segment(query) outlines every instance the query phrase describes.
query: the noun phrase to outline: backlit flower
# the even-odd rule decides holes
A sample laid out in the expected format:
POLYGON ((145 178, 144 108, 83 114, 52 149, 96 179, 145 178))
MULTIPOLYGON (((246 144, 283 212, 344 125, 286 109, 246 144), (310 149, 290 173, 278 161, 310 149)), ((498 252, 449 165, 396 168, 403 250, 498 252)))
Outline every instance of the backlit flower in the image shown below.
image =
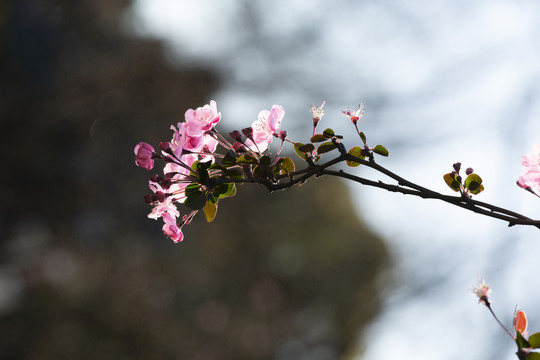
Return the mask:
POLYGON ((274 134, 280 129, 281 122, 285 114, 282 106, 278 105, 273 105, 271 110, 262 110, 258 116, 258 120, 252 123, 253 135, 252 134, 253 140, 249 139, 245 143, 254 151, 258 151, 263 152, 268 148, 268 144, 272 142, 274 134))
POLYGON ((517 182, 518 186, 523 188, 532 190, 533 187, 536 187, 537 191, 540 191, 540 144, 538 144, 533 146, 530 153, 523 156, 522 159, 522 163, 521 163, 525 170, 522 176, 520 176, 517 182))
POLYGON ((473 287, 472 291, 478 296, 479 300, 479 302, 484 304, 485 305, 489 305, 489 295, 491 292, 491 290, 488 284, 486 284, 484 279, 479 278, 478 281, 478 285, 474 287, 473 287))
POLYGON ((314 122, 316 118, 317 122, 321 119, 325 112, 324 106, 326 102, 324 101, 320 107, 318 107, 313 104, 311 105, 310 110, 312 114, 312 115, 314 122))
POLYGON ((175 217, 168 213, 164 213, 162 217, 164 222, 164 224, 162 229, 167 236, 171 238, 175 243, 180 242, 183 240, 183 234, 180 227, 178 225, 175 217))
POLYGON ((192 109, 188 109, 185 114, 185 133, 189 136, 199 136, 213 128, 220 120, 222 114, 217 111, 217 106, 215 101, 211 99, 210 104, 205 105, 194 110, 192 109))
POLYGON ((365 115, 365 109, 363 104, 361 103, 355 110, 351 110, 349 109, 341 112, 348 117, 350 117, 349 118, 353 124, 356 124, 359 119, 365 115))

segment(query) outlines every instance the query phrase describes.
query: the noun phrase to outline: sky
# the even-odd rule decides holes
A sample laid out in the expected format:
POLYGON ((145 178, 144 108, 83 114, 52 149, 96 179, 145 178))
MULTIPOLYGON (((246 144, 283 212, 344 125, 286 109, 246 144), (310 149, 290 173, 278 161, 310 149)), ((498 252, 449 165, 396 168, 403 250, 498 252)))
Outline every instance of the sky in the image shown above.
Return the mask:
MULTIPOLYGON (((441 177, 452 170, 452 163, 459 161, 482 176, 486 190, 477 198, 540 219, 540 200, 514 185, 521 172, 521 157, 540 141, 540 27, 540 2, 521 0, 463 1, 459 0, 394 2, 390 1, 284 1, 137 0, 129 19, 135 20, 130 29, 140 35, 159 37, 167 41, 170 60, 212 66, 226 79, 215 97, 224 119, 237 127, 250 125, 259 110, 281 103, 287 113, 281 127, 298 137, 310 128, 309 104, 327 102, 324 124, 347 136, 343 141, 352 146, 359 143, 341 111, 363 102, 367 109, 361 125, 369 140, 387 146, 391 156, 378 162, 409 180, 446 194, 452 194, 441 177)), ((383 312, 365 334, 366 349, 362 359, 389 358, 444 359, 478 359, 497 355, 512 359, 514 346, 470 291, 480 275, 493 286, 494 309, 509 326, 515 304, 528 311, 531 328, 540 323, 540 295, 533 274, 540 269, 540 234, 537 229, 514 227, 432 200, 424 200, 351 184, 359 213, 386 240, 396 264, 393 274, 385 274, 396 281, 391 288, 384 288, 385 300, 383 312)), ((389 180, 359 167, 354 173, 379 180, 389 180)))

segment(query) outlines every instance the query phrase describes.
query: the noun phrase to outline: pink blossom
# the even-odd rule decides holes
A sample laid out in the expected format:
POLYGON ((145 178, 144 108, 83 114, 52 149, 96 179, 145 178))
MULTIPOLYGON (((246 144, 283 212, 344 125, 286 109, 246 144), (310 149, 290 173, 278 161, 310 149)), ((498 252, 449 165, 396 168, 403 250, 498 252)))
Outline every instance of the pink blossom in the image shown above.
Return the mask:
MULTIPOLYGON (((209 127, 204 125, 204 121, 198 120, 191 114, 189 123, 186 115, 186 122, 178 123, 178 130, 174 126, 170 126, 175 132, 172 143, 177 144, 175 155, 180 158, 183 149, 196 153, 212 153, 216 151, 219 142, 205 130, 201 130, 209 127)), ((202 158, 211 158, 213 161, 213 156, 205 154, 201 154, 202 158)), ((219 113, 217 118, 219 122, 219 113)), ((213 126, 212 124, 209 129, 213 126)))
POLYGON ((185 114, 185 124, 186 124, 184 133, 191 137, 194 136, 201 136, 205 132, 211 129, 220 121, 221 115, 217 110, 217 106, 215 101, 211 100, 209 105, 205 105, 194 110, 192 109, 188 109, 185 114))
POLYGON ((183 239, 183 234, 181 230, 181 229, 176 222, 176 218, 170 214, 168 213, 164 213, 162 217, 164 222, 163 228, 162 228, 165 234, 166 235, 172 239, 175 243, 181 242, 183 239))
POLYGON ((538 144, 533 146, 531 152, 527 154, 522 157, 522 166, 526 169, 522 176, 519 177, 517 184, 521 187, 527 189, 527 188, 531 189, 535 186, 540 192, 540 144, 538 144))
POLYGON ((140 142, 135 146, 134 151, 136 158, 135 162, 137 166, 144 168, 148 170, 152 169, 154 165, 153 154, 155 149, 150 145, 144 142, 140 142))
MULTIPOLYGON (((174 198, 170 196, 166 196, 164 201, 160 201, 153 203, 154 207, 148 217, 153 219, 157 219, 165 214, 163 213, 168 213, 172 215, 177 217, 180 215, 174 203, 174 198)), ((163 189, 160 184, 149 180, 149 186, 151 190, 155 193, 164 193, 163 189)))
POLYGON ((253 142, 249 138, 245 143, 254 151, 258 151, 263 152, 268 148, 268 144, 272 142, 274 134, 280 129, 281 122, 285 114, 282 105, 273 105, 270 111, 268 110, 262 110, 258 116, 258 120, 252 123, 253 135, 253 142))

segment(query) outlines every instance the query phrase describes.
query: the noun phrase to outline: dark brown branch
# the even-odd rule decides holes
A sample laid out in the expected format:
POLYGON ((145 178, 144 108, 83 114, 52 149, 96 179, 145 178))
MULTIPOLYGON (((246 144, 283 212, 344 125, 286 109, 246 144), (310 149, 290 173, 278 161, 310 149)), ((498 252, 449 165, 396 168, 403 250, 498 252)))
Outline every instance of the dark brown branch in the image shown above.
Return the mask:
POLYGON ((263 185, 271 192, 283 190, 304 182, 313 176, 317 177, 325 175, 340 177, 368 186, 376 187, 393 192, 416 196, 426 199, 436 199, 482 215, 502 220, 508 222, 508 226, 521 225, 535 226, 540 229, 540 221, 531 219, 519 213, 463 196, 454 196, 444 195, 416 184, 407 180, 376 163, 372 157, 367 161, 348 154, 342 144, 336 143, 341 155, 321 165, 316 165, 311 162, 307 168, 287 175, 280 175, 272 180, 265 178, 239 179, 217 178, 209 179, 209 185, 213 186, 223 183, 257 183, 263 185), (327 168, 343 161, 352 161, 373 169, 396 181, 397 185, 389 184, 379 181, 374 181, 347 173, 342 170, 336 171, 327 168))

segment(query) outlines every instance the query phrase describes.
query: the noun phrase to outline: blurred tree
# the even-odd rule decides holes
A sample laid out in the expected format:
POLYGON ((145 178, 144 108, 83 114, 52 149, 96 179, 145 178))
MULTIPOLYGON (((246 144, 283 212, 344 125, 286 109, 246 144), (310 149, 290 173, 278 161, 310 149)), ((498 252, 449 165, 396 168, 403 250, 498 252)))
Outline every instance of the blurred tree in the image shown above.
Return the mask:
POLYGON ((148 191, 142 170, 133 166, 133 145, 143 139, 154 144, 170 136, 169 125, 181 119, 185 109, 205 104, 220 82, 210 69, 174 66, 165 60, 163 46, 158 40, 137 38, 121 29, 120 18, 130 2, 119 0, 10 0, 0 4, 0 115, 2 126, 0 146, 9 172, 1 178, 0 333, 1 356, 10 359, 256 359, 333 359, 350 354, 355 347, 357 331, 367 324, 380 309, 375 281, 389 260, 384 244, 357 219, 345 187, 340 182, 321 179, 290 191, 268 195, 263 188, 242 186, 234 199, 223 201, 214 224, 205 224, 201 216, 186 228, 186 241, 175 246, 160 233, 161 224, 145 218, 148 209, 141 196, 148 191))

